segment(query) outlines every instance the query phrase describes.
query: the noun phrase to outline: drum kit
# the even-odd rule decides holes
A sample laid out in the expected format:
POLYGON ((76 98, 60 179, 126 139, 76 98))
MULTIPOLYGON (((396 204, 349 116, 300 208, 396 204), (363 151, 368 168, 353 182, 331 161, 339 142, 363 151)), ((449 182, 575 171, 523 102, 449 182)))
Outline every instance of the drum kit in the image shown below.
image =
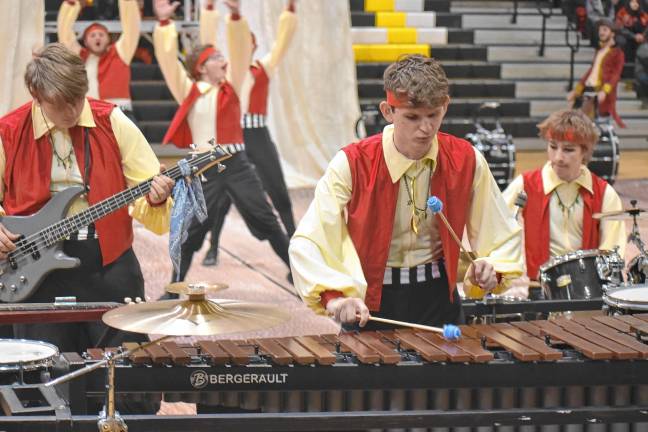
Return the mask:
MULTIPOLYGON (((190 283, 181 282, 168 285, 167 291, 186 295, 186 299, 136 303, 130 303, 105 313, 102 318, 104 323, 111 327, 121 330, 162 336, 137 348, 138 351, 173 336, 200 336, 244 332, 270 328, 289 320, 289 313, 275 305, 234 300, 207 298, 205 294, 227 288, 226 284, 190 283)), ((36 341, 5 339, 0 341, 0 371, 14 372, 18 377, 18 384, 6 386, 0 394, 6 412, 6 400, 13 399, 20 404, 16 391, 7 396, 7 386, 12 390, 20 388, 26 372, 38 370, 46 371, 59 355, 58 348, 48 343, 36 341)), ((114 381, 116 361, 131 355, 137 350, 128 350, 115 353, 107 352, 103 360, 50 381, 48 376, 42 377, 38 386, 42 391, 43 399, 49 399, 48 394, 56 386, 74 379, 100 368, 106 368, 106 389, 104 410, 99 414, 98 427, 100 432, 126 432, 128 429, 123 419, 115 409, 115 390, 114 381)), ((35 387, 29 385, 23 387, 35 387)))
POLYGON ((540 268, 540 282, 543 289, 545 298, 552 300, 601 299, 610 313, 648 312, 648 286, 645 279, 648 274, 648 256, 645 245, 641 238, 637 221, 648 218, 648 210, 637 208, 637 200, 631 200, 632 208, 612 212, 596 213, 592 217, 601 221, 624 220, 633 220, 632 232, 628 235, 628 243, 635 245, 640 253, 630 261, 626 272, 624 261, 618 253, 618 247, 611 251, 593 250, 580 250, 552 258, 540 268))

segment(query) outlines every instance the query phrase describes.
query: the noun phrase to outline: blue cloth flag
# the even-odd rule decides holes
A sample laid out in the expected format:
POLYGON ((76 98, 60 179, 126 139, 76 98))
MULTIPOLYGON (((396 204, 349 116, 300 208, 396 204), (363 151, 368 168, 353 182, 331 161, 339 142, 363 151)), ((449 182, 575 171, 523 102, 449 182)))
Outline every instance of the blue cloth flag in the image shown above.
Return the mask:
POLYGON ((188 234, 188 230, 194 218, 201 223, 205 221, 207 217, 207 209, 200 179, 196 177, 189 183, 186 178, 192 174, 191 168, 188 162, 184 159, 178 162, 178 166, 181 172, 183 177, 176 181, 173 191, 174 206, 172 210, 170 226, 169 247, 170 257, 176 274, 176 278, 179 279, 181 256, 181 245, 187 240, 188 234))

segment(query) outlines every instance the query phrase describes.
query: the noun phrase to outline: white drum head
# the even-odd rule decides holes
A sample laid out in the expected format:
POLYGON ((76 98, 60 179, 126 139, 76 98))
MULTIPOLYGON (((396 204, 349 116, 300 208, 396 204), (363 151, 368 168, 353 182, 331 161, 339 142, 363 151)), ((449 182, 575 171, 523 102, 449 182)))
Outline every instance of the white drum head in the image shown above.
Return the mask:
POLYGON ((51 360, 59 354, 58 348, 51 344, 39 341, 28 340, 0 339, 0 370, 16 370, 21 368, 27 370, 35 369, 49 364, 51 360))
POLYGON ((625 288, 621 288, 607 292, 604 298, 604 300, 608 305, 620 308, 633 310, 648 311, 648 285, 642 285, 638 286, 634 286, 625 288))

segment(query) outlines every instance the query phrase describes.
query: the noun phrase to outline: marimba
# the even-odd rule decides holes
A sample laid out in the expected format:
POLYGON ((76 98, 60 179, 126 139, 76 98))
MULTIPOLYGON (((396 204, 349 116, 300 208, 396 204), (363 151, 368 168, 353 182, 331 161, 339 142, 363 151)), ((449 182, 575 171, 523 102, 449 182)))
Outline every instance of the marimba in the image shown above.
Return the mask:
MULTIPOLYGON (((615 418, 606 417, 605 422, 615 421, 614 430, 629 431, 628 413, 646 413, 646 423, 634 422, 631 430, 648 430, 648 346, 640 336, 648 331, 648 314, 612 317, 608 316, 463 326, 463 338, 455 342, 448 341, 435 334, 420 331, 400 330, 244 340, 214 340, 188 345, 166 342, 135 353, 116 367, 116 391, 127 395, 157 395, 167 401, 195 402, 260 412, 329 412, 381 410, 399 412, 426 410, 489 412, 493 410, 529 413, 530 425, 540 409, 546 415, 580 409, 626 408, 615 418)), ((71 401, 72 412, 82 413, 85 397, 102 397, 104 388, 103 374, 95 373, 70 384, 70 393, 84 396, 71 401)), ((67 353, 62 356, 69 371, 103 358, 103 350, 93 349, 82 355, 67 353)), ((597 419, 592 417, 587 430, 598 430, 597 419)))

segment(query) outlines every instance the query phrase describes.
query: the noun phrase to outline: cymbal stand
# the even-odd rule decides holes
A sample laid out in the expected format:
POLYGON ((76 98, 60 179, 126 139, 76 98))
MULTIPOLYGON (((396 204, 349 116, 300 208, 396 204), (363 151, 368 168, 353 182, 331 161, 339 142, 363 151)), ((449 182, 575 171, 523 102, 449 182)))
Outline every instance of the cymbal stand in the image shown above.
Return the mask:
POLYGON ((99 432, 127 432, 128 428, 124 421, 115 409, 115 388, 114 384, 115 370, 115 362, 149 346, 156 344, 171 337, 172 336, 164 336, 155 340, 145 343, 136 348, 118 353, 106 352, 103 360, 70 373, 48 382, 43 385, 46 387, 52 387, 69 381, 100 368, 106 366, 106 385, 105 404, 104 408, 99 415, 98 424, 99 432))
POLYGON ((629 211, 633 219, 633 226, 631 232, 628 237, 628 243, 632 243, 638 248, 640 253, 644 258, 648 258, 648 254, 646 251, 645 244, 641 239, 637 221, 637 216, 639 213, 639 209, 636 208, 637 200, 631 200, 631 204, 633 207, 633 209, 629 211))

